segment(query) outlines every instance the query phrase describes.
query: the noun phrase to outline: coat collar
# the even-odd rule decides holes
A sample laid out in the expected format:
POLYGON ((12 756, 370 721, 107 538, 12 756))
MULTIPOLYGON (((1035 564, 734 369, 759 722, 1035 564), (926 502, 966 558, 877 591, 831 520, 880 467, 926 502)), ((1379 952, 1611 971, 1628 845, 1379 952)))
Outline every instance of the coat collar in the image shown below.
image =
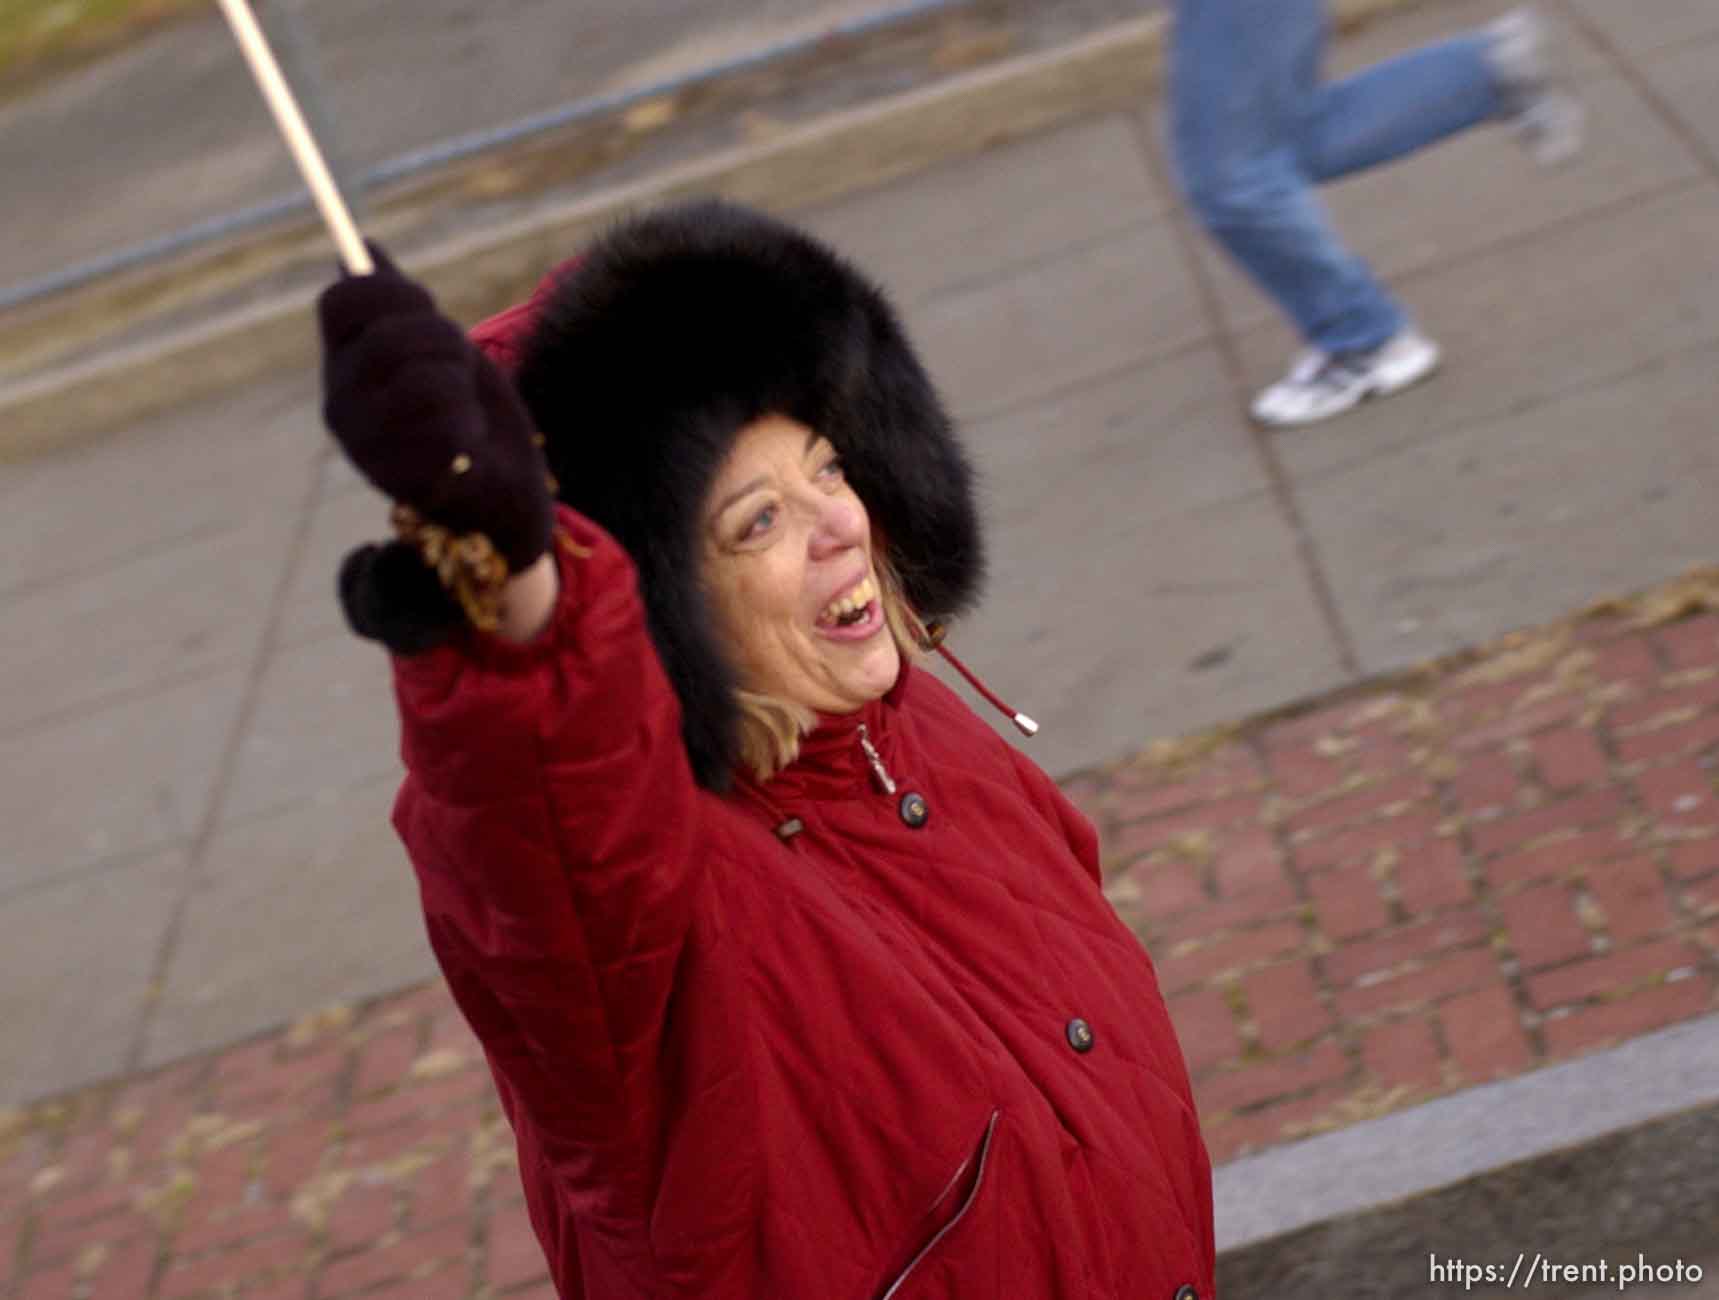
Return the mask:
POLYGON ((738 777, 737 784, 758 796, 771 807, 780 808, 810 800, 839 799, 884 795, 861 738, 869 742, 890 775, 900 783, 900 714, 912 692, 916 670, 904 655, 900 672, 890 690, 855 713, 835 715, 820 714, 817 727, 803 739, 798 759, 768 782, 760 784, 748 774, 738 777))

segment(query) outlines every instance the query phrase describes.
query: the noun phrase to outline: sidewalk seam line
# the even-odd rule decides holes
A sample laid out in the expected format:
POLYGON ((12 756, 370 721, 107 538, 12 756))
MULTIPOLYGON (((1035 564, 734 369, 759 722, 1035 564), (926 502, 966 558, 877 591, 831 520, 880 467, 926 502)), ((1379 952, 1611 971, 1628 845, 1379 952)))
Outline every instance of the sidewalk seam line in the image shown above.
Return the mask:
POLYGON ((968 411, 956 411, 956 419, 963 429, 971 429, 1001 419, 1011 418, 1036 407, 1064 400, 1090 386, 1108 386, 1144 369, 1164 365, 1216 347, 1216 337, 1207 333, 1169 347, 1162 351, 1150 351, 1103 369, 1056 384, 1037 393, 1005 401, 994 406, 980 406, 968 411))
POLYGON ((189 853, 190 836, 175 834, 119 853, 109 854, 56 875, 29 880, 0 888, 0 908, 62 887, 88 883, 97 877, 138 867, 164 855, 179 852, 189 853))
MULTIPOLYGON (((1445 437, 1516 419, 1552 406, 1620 386, 1652 372, 1697 356, 1708 357, 1713 350, 1715 339, 1703 339, 1595 376, 1568 384, 1519 405, 1504 406, 1441 426, 1434 434, 1419 434, 1416 438, 1445 437)), ((1347 457, 1308 471, 1305 477, 1306 487, 1321 486, 1401 452, 1409 439, 1405 438, 1403 443, 1375 443, 1347 457)), ((1433 659, 1442 658, 1442 653, 1428 656, 1433 659)))
MULTIPOLYGON (((1330 580, 1319 560, 1318 548, 1281 461, 1270 444, 1270 436, 1243 413, 1242 418, 1277 506, 1295 542, 1296 550, 1344 675, 1352 681, 1364 675, 1353 639, 1343 620, 1330 580)), ((1169 218, 1174 239, 1181 248, 1222 364, 1229 376, 1233 393, 1245 412, 1247 388, 1240 348, 1196 243, 1197 234, 1184 204, 1174 198, 1169 218)), ((1180 194, 1166 161, 1160 157, 1151 124, 1154 118, 1150 108, 1138 108, 1127 115, 1145 165, 1168 196, 1180 194)))
POLYGON ((309 456, 307 482, 301 494, 298 521, 283 551, 285 561, 275 582, 268 609, 240 701, 215 769, 213 785, 200 823, 187 838, 185 875, 151 968, 136 1030, 124 1060, 123 1072, 128 1075, 141 1070, 147 1044, 166 992, 166 983, 193 897, 201 881, 204 863, 231 788, 243 743, 258 712, 263 685, 272 662, 288 598, 306 554, 322 484, 324 456, 309 456))
MULTIPOLYGON (((999 285, 1012 278, 1041 270, 1056 263, 1150 231, 1170 219, 1169 204, 1164 204, 1156 211, 1145 211, 1124 221, 1046 250, 1011 259, 989 269, 959 277, 901 305, 910 311, 922 311, 932 304, 999 285)), ((1110 115, 1097 115, 1098 121, 1110 115)), ((1116 116, 1128 116, 1125 110, 1116 116)))
POLYGON ((0 600, 10 601, 26 598, 79 582, 107 576, 116 570, 157 559, 175 550, 191 548, 209 542, 212 538, 248 527, 248 523, 209 522, 187 532, 171 535, 140 544, 119 555, 87 561, 62 570, 25 578, 0 588, 0 600))
POLYGON ((152 696, 191 686, 220 674, 244 668, 254 655, 254 650, 245 648, 191 667, 168 671, 153 680, 99 693, 59 705, 43 713, 28 715, 0 724, 0 744, 29 739, 43 732, 88 721, 98 714, 135 704, 152 696))
MULTIPOLYGON (((1706 172, 1710 180, 1719 180, 1719 158, 1700 135, 1684 119, 1643 73, 1636 59, 1628 55, 1601 25, 1594 22, 1567 0, 1553 0, 1563 18, 1600 49, 1603 54, 1661 121, 1679 140, 1706 172)), ((1649 54, 1660 57, 1684 47, 1679 43, 1649 54)), ((1697 42, 1697 47, 1710 42, 1697 42)))
MULTIPOLYGON (((1713 190, 1715 177, 1706 176, 1698 166, 1694 173, 1686 177, 1673 179, 1554 218, 1544 223, 1407 270, 1390 274, 1387 278, 1391 287, 1409 286, 1467 268, 1490 257, 1531 245, 1549 236, 1615 216, 1633 207, 1644 206, 1687 193, 1713 190)), ((1237 337, 1244 337, 1270 328, 1270 316, 1263 316, 1237 329, 1237 337)))

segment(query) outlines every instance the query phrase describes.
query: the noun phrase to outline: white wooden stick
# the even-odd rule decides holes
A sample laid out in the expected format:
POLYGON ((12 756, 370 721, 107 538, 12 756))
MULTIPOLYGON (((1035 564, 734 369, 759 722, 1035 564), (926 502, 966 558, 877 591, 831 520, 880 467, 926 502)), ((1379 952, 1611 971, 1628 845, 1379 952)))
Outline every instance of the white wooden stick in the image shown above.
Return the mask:
POLYGON ((338 248, 344 266, 356 276, 372 273, 374 264, 318 146, 246 0, 218 0, 223 11, 338 248))

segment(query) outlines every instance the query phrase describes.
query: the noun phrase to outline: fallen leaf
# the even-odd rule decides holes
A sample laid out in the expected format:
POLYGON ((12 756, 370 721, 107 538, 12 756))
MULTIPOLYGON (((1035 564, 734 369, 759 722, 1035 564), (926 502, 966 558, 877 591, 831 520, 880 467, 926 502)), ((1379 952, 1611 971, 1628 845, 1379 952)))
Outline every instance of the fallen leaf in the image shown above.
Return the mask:
POLYGON ((627 132, 642 133, 658 129, 672 121, 678 115, 678 105, 671 95, 641 102, 630 109, 623 115, 622 123, 627 132))
POLYGON ((332 1004, 301 1018, 290 1027, 286 1036, 286 1043, 289 1048, 296 1050, 307 1046, 326 1034, 341 1032, 350 1026, 354 1017, 353 1009, 343 1004, 332 1004))
POLYGON ((426 1053, 418 1057, 409 1068, 408 1077, 413 1080, 426 1081, 442 1078, 458 1072, 467 1066, 470 1058, 458 1049, 445 1048, 426 1053))

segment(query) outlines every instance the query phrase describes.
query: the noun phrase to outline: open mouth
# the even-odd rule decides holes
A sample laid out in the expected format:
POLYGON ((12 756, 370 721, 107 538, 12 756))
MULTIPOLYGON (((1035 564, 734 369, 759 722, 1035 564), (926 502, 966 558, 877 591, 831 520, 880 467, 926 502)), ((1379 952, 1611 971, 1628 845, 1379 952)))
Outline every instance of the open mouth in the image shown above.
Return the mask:
POLYGON ((855 586, 838 598, 830 602, 818 616, 817 623, 821 628, 856 628, 872 617, 879 594, 875 580, 871 575, 867 575, 855 586))

